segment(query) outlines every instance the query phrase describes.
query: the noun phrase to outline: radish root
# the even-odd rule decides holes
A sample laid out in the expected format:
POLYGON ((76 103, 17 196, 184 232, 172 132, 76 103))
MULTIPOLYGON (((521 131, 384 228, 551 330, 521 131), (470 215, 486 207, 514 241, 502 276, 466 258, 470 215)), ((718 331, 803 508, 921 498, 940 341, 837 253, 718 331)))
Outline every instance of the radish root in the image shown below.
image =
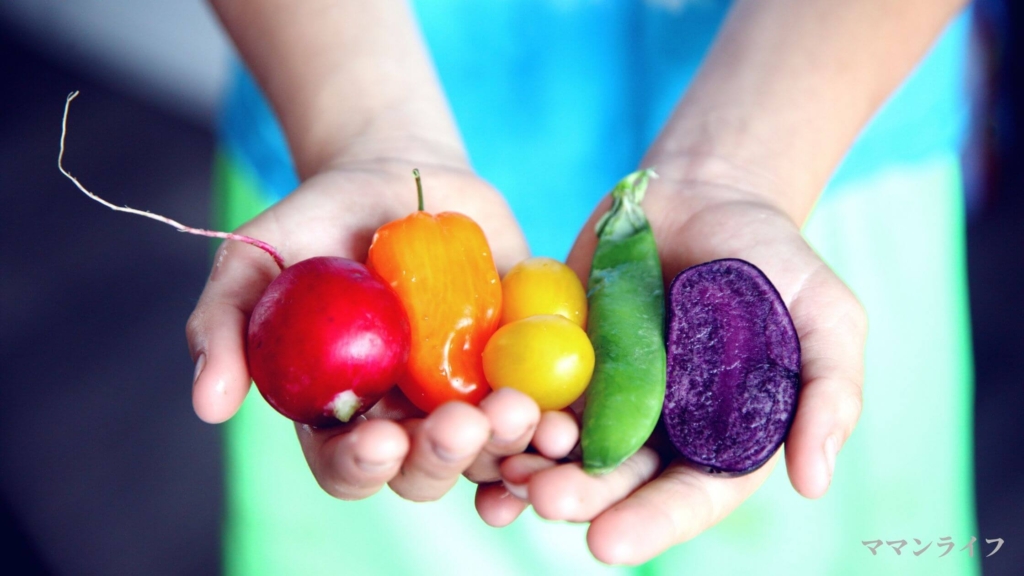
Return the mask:
POLYGON ((73 182, 77 188, 90 198, 113 210, 143 216, 169 225, 181 232, 203 236, 237 241, 246 243, 262 250, 272 257, 277 265, 281 270, 285 269, 284 261, 280 254, 272 245, 254 238, 233 233, 207 230, 190 227, 161 215, 124 206, 114 205, 91 192, 87 189, 63 167, 63 158, 65 150, 65 138, 67 130, 67 122, 70 105, 73 99, 77 97, 80 92, 74 91, 67 96, 63 117, 58 160, 58 167, 61 173, 73 182))

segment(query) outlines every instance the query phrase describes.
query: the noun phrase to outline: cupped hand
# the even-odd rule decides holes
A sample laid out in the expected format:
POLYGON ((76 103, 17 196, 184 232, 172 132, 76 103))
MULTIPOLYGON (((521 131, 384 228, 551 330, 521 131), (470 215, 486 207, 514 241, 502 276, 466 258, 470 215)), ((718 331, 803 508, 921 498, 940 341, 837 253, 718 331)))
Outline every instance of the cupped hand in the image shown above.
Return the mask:
MULTIPOLYGON (((686 267, 721 258, 740 258, 754 263, 772 280, 790 310, 802 347, 801 387, 796 417, 784 448, 788 475, 794 488, 809 499, 823 496, 830 485, 837 453, 852 432, 860 413, 866 315, 853 294, 805 242, 796 223, 766 194, 734 184, 743 179, 695 180, 681 174, 666 173, 652 182, 643 206, 657 238, 666 283, 686 267)), ((758 489, 778 462, 780 453, 752 474, 731 478, 708 475, 689 466, 666 447, 665 439, 657 436, 614 472, 596 478, 585 474, 578 462, 559 464, 555 454, 518 454, 501 463, 506 487, 477 498, 477 509, 484 520, 498 525, 511 522, 528 501, 542 518, 589 523, 588 545, 597 559, 614 564, 639 564, 675 545, 691 539, 722 520, 758 489)), ((609 206, 608 199, 597 208, 570 254, 569 264, 585 279, 596 242, 593 225, 609 206)), ((579 432, 574 430, 555 433, 541 427, 533 442, 542 446, 579 432)))
MULTIPOLYGON (((351 423, 327 430, 296 426, 302 449, 317 481, 327 492, 342 499, 359 499, 377 492, 386 482, 401 496, 416 501, 439 499, 465 471, 471 478, 481 481, 498 479, 498 458, 523 451, 540 417, 531 399, 511 391, 492 394, 477 407, 453 401, 426 415, 414 408, 396 388, 371 410, 351 423)), ((527 256, 525 240, 503 198, 462 164, 390 159, 336 165, 306 180, 299 189, 236 231, 277 247, 288 265, 320 255, 342 256, 364 262, 374 231, 384 223, 406 216, 417 208, 416 188, 411 170, 418 166, 423 176, 426 210, 433 213, 454 209, 473 218, 484 229, 500 272, 527 256)), ((211 274, 187 326, 187 338, 196 369, 192 399, 196 413, 206 422, 219 423, 229 419, 241 406, 251 384, 244 351, 249 314, 279 269, 268 255, 244 243, 226 241, 217 252, 211 274)))

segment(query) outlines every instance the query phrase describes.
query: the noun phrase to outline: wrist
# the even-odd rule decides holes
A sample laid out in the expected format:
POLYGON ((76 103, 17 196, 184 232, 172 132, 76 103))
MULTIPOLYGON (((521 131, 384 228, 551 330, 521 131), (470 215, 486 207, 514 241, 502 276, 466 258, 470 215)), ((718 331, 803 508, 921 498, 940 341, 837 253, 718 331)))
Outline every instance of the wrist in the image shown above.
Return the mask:
POLYGON ((362 161, 373 156, 438 156, 445 162, 464 162, 460 139, 442 88, 410 7, 406 1, 350 2, 339 0, 315 0, 299 3, 276 0, 215 0, 213 5, 275 111, 288 141, 299 177, 304 180, 343 160, 362 161))
MULTIPOLYGON (((325 103, 314 107, 319 113, 309 114, 304 122, 295 123, 290 135, 297 168, 302 179, 329 169, 373 163, 383 160, 402 160, 462 169, 468 168, 469 164, 461 139, 440 87, 415 95, 403 96, 380 94, 376 102, 366 99, 332 107, 325 103)), ((328 89, 323 90, 324 98, 337 91, 328 89)))
POLYGON ((406 173, 414 167, 431 167, 457 171, 471 171, 469 161, 461 142, 458 138, 448 138, 427 132, 417 132, 406 129, 365 130, 353 135, 337 144, 336 148, 321 162, 316 172, 327 170, 373 168, 383 169, 396 168, 406 173))
POLYGON ((784 215, 798 226, 802 225, 813 204, 813 200, 804 200, 806 194, 794 193, 795 185, 776 172, 763 168, 746 158, 712 154, 705 151, 668 151, 655 145, 643 160, 643 166, 654 168, 659 177, 668 185, 658 187, 682 201, 685 210, 692 213, 715 204, 730 203, 761 204, 784 215))

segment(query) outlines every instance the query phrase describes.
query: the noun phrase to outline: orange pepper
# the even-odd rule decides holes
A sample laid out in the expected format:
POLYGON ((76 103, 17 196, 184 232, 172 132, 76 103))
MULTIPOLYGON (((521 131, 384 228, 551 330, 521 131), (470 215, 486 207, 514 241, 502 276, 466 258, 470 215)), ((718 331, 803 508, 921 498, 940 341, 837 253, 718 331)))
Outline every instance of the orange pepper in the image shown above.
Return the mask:
POLYGON ((491 390, 483 374, 482 351, 500 322, 502 301, 501 284, 490 249, 482 229, 469 217, 453 211, 432 215, 423 211, 422 189, 418 171, 414 171, 420 200, 418 211, 404 218, 385 224, 376 231, 368 255, 367 265, 395 290, 409 317, 412 341, 406 372, 398 384, 405 395, 419 408, 428 412, 451 399, 476 404, 491 390))

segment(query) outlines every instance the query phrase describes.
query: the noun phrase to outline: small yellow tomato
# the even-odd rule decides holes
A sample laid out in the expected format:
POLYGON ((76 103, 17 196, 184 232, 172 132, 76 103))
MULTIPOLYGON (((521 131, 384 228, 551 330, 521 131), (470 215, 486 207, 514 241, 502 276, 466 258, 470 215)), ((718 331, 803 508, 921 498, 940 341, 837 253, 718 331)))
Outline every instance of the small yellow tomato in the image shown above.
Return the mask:
POLYGON ((569 267, 551 258, 536 257, 527 259, 514 266, 506 275, 502 281, 503 312, 501 321, 502 325, 535 315, 554 314, 561 315, 581 327, 586 327, 587 311, 587 301, 585 292, 579 278, 569 267))
POLYGON ((514 388, 532 397, 542 410, 558 410, 568 406, 583 394, 593 373, 595 358, 592 345, 583 329, 560 315, 538 315, 515 321, 501 327, 491 337, 483 351, 483 368, 485 376, 492 388, 514 388))

